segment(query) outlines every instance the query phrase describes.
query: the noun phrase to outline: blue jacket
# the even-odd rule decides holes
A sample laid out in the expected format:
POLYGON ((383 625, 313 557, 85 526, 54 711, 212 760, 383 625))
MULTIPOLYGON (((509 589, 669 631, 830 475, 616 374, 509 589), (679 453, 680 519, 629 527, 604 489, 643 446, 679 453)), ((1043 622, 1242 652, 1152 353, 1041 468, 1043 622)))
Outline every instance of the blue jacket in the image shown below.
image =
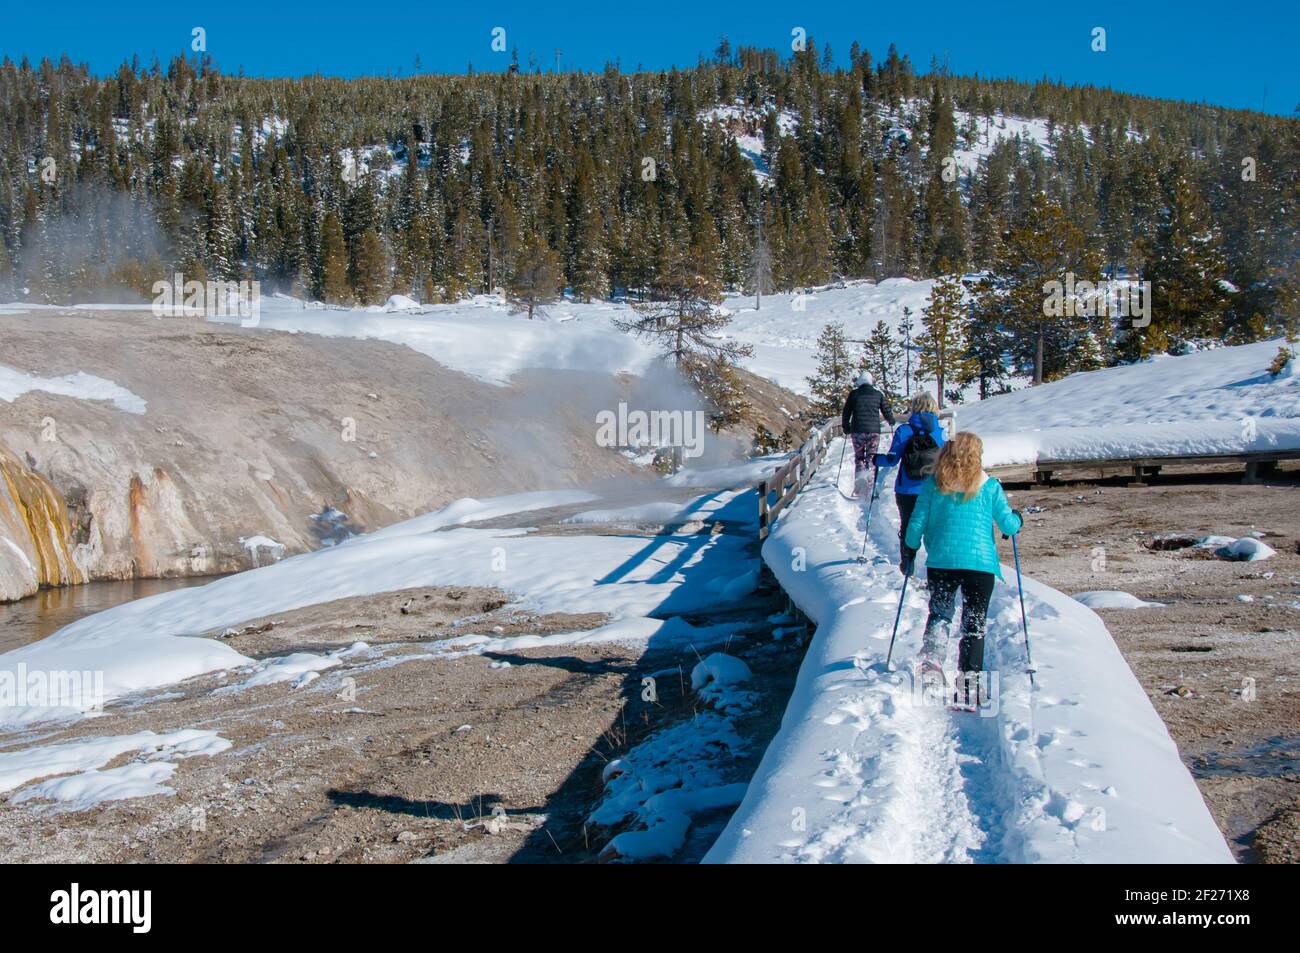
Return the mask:
MULTIPOLYGON (((898 427, 894 434, 888 453, 876 455, 875 464, 880 467, 892 467, 900 464, 903 451, 908 441, 916 432, 928 432, 932 434, 937 445, 942 446, 945 439, 943 428, 935 414, 927 412, 913 414, 908 422, 898 427)), ((896 478, 895 487, 896 495, 915 495, 919 493, 925 478, 912 480, 904 469, 900 467, 900 471, 896 478)))
POLYGON ((924 481, 906 531, 905 544, 914 550, 925 544, 927 566, 931 568, 977 570, 1002 578, 994 533, 994 523, 1006 534, 1015 535, 1023 526, 1023 519, 1012 510, 1000 483, 988 477, 974 497, 967 502, 960 493, 945 494, 940 492, 932 475, 924 481))

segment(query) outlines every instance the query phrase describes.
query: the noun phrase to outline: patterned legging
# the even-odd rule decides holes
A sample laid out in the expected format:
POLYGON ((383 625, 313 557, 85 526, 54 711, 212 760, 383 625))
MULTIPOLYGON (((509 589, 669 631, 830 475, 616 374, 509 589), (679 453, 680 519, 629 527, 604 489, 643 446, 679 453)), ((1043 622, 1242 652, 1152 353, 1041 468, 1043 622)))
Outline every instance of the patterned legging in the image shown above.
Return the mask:
POLYGON ((872 467, 872 459, 877 452, 880 433, 851 433, 854 452, 855 476, 872 467))

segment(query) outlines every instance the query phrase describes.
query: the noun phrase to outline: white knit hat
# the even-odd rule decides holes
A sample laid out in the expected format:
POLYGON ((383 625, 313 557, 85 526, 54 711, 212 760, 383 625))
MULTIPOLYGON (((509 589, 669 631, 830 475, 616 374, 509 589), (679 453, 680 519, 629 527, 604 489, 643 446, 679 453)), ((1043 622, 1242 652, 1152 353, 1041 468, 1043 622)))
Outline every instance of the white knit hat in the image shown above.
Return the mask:
POLYGON ((871 373, 866 370, 862 370, 856 378, 855 385, 860 386, 874 383, 874 379, 871 373))

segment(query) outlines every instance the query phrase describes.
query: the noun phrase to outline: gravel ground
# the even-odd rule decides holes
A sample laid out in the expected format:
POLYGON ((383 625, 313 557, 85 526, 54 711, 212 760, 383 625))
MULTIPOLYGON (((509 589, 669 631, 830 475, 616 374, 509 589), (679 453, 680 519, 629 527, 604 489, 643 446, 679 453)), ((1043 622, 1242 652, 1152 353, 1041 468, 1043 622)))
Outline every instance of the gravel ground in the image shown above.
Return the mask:
POLYGON ((1263 485, 1241 485, 1240 471, 1163 476, 1147 487, 1127 487, 1125 479, 1034 488, 1008 486, 1013 505, 1028 512, 1021 553, 1024 572, 1071 595, 1090 590, 1119 590, 1165 606, 1099 611, 1173 737, 1215 817, 1241 861, 1294 862, 1300 859, 1300 504, 1300 467, 1291 465, 1263 485), (1245 536, 1257 533, 1278 555, 1265 561, 1229 562, 1195 548, 1160 549, 1153 537, 1166 534, 1245 536))
MULTIPOLYGON (((688 691, 694 653, 650 651, 639 645, 565 645, 455 658, 429 657, 430 642, 471 631, 498 635, 549 634, 592 629, 607 620, 599 614, 536 616, 516 611, 500 591, 461 587, 419 589, 341 600, 247 623, 229 641, 243 653, 260 658, 298 651, 326 652, 362 641, 387 647, 382 660, 354 655, 303 689, 283 683, 223 694, 212 691, 238 677, 203 676, 58 731, 42 731, 39 743, 191 727, 215 730, 234 746, 220 755, 179 760, 170 784, 176 794, 105 803, 82 811, 57 811, 52 805, 0 803, 0 859, 9 862, 589 862, 615 831, 587 832, 583 821, 601 794, 600 769, 651 731, 692 713, 697 703, 688 691), (681 681, 661 677, 658 704, 640 701, 641 677, 679 665, 681 681)), ((748 606, 754 626, 729 648, 752 665, 764 703, 747 718, 741 733, 752 739, 750 758, 736 760, 733 780, 746 780, 778 724, 802 653, 797 639, 773 644, 765 618, 778 609, 770 592, 748 606)), ((685 860, 701 856, 730 814, 700 817, 685 860)), ((8 736, 6 746, 27 746, 37 739, 8 736)))

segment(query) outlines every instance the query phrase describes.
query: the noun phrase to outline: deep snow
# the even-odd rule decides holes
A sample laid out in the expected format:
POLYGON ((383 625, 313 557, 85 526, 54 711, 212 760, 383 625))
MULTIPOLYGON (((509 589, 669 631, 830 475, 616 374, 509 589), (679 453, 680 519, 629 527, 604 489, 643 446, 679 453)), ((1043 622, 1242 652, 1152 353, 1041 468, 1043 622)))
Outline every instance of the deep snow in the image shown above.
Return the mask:
POLYGON ((896 571, 898 515, 886 493, 873 516, 865 566, 855 562, 865 517, 861 504, 838 493, 833 468, 826 465, 780 519, 763 548, 764 559, 799 607, 818 624, 780 730, 765 754, 744 800, 705 861, 712 862, 1231 862, 1232 856, 1162 723, 1097 615, 1067 596, 1025 578, 1025 594, 1036 674, 1031 688, 1012 568, 1003 568, 1012 585, 998 584, 990 607, 986 666, 997 673, 994 702, 978 714, 949 711, 914 694, 911 669, 925 618, 924 594, 909 586, 891 673, 883 667, 903 577, 896 571))
POLYGON ((985 442, 985 466, 1033 463, 1040 460, 1114 459, 1145 455, 1226 454, 1300 448, 1300 378, 1271 376, 1266 372, 1281 342, 1268 341, 1220 348, 1073 375, 1060 380, 956 407, 960 428, 977 432, 985 442))

